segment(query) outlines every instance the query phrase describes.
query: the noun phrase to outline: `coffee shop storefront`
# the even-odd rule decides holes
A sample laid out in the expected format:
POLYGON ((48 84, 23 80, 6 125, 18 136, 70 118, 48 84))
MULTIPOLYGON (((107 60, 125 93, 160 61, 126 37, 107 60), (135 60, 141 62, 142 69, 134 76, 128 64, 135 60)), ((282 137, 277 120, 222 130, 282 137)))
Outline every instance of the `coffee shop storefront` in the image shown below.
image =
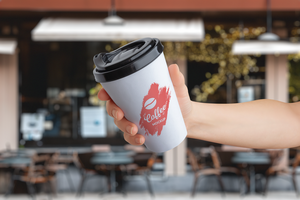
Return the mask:
MULTIPOLYGON (((159 12, 159 20, 154 11, 147 13, 130 13, 124 2, 116 1, 116 9, 120 5, 125 6, 120 15, 124 16, 125 21, 117 21, 123 29, 105 24, 103 20, 108 16, 106 12, 111 7, 107 1, 104 8, 99 8, 101 13, 95 11, 80 13, 75 9, 66 13, 50 6, 55 12, 36 13, 28 10, 24 13, 13 11, 19 18, 26 16, 17 22, 16 18, 9 13, 12 8, 8 5, 6 13, 2 14, 2 18, 8 17, 11 24, 9 33, 2 30, 2 36, 18 38, 18 50, 8 65, 10 70, 14 70, 13 78, 0 83, 0 92, 13 95, 7 99, 2 97, 0 103, 1 109, 1 123, 9 121, 20 126, 15 126, 4 123, 3 127, 20 127, 12 130, 3 129, 2 132, 11 132, 14 137, 9 139, 2 134, 5 139, 1 148, 7 148, 7 142, 11 148, 24 147, 70 147, 89 146, 97 144, 125 145, 122 135, 115 127, 111 118, 107 116, 105 109, 98 107, 104 104, 97 101, 95 93, 100 86, 95 83, 92 72, 93 68, 92 57, 97 53, 111 50, 117 48, 125 40, 132 40, 143 37, 156 37, 173 45, 172 49, 181 48, 175 46, 182 41, 196 43, 205 39, 204 26, 207 32, 215 30, 218 24, 224 24, 224 29, 228 30, 232 27, 238 26, 238 21, 232 25, 232 17, 228 16, 228 21, 218 20, 220 16, 203 16, 203 22, 193 9, 203 10, 205 8, 187 8, 190 12, 164 14, 164 10, 159 12), (97 120, 105 125, 97 133, 92 130, 88 131, 81 124, 88 123, 83 116, 90 112, 101 113, 97 120), (45 118, 40 122, 45 124, 32 135, 29 128, 21 121, 26 121, 30 124, 33 117, 37 118, 46 114, 45 118), (8 86, 18 90, 19 95, 7 90, 8 86), (131 27, 123 28, 127 21, 131 27), (19 110, 19 117, 12 115, 19 110), (96 107, 91 112, 87 107, 96 107), (136 19, 136 16, 142 16, 142 19, 136 19), (169 32, 165 32, 168 23, 169 32), (182 18, 178 19, 179 14, 182 14, 182 18), (19 62, 16 64, 17 55, 19 62), (15 111, 10 112, 2 110, 15 111)), ((211 103, 235 103, 237 86, 248 86, 251 81, 260 87, 260 98, 268 98, 288 102, 287 58, 283 55, 266 55, 257 58, 258 64, 259 80, 252 80, 251 76, 230 81, 224 80, 215 94, 224 92, 225 102, 211 99, 211 103), (274 69, 274 63, 278 64, 274 69)), ((183 175, 186 171, 186 148, 189 144, 187 140, 178 147, 162 155, 165 166, 165 175, 183 175)), ((167 60, 168 64, 177 63, 185 77, 191 93, 194 86, 189 86, 193 76, 192 68, 207 64, 204 57, 199 63, 185 56, 170 56, 167 60)), ((206 68, 214 69, 208 75, 205 71, 204 79, 208 80, 214 73, 218 73, 219 63, 214 63, 206 68)), ((256 25, 256 21, 251 21, 245 16, 245 24, 249 22, 249 27, 263 27, 265 23, 256 25)), ((6 74, 0 72, 0 76, 7 78, 6 74)), ((178 12, 179 7, 174 10, 171 12, 178 12)), ((289 35, 281 35, 282 39, 289 35)), ((253 75, 257 68, 253 67, 253 75)), ((265 19, 262 13, 260 18, 265 19)), ((4 28, 5 23, 1 22, 4 28)), ((289 28, 285 29, 289 32, 289 28)))

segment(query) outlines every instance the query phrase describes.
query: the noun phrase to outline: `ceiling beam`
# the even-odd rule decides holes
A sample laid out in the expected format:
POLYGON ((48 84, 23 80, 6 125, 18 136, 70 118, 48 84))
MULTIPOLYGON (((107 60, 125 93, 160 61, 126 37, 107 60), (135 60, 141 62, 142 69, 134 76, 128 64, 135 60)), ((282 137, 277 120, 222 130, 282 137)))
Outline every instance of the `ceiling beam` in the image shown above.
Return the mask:
MULTIPOLYGON (((152 11, 170 12, 203 11, 263 11, 267 9, 266 1, 262 0, 190 0, 149 0, 145 1, 141 0, 115 0, 116 10, 119 11, 132 12, 139 11, 154 12, 152 11)), ((110 8, 110 0, 41 0, 0 0, 0 10, 16 10, 39 11, 108 11, 110 8)), ((295 11, 300 10, 300 0, 272 0, 271 9, 275 11, 295 11)))

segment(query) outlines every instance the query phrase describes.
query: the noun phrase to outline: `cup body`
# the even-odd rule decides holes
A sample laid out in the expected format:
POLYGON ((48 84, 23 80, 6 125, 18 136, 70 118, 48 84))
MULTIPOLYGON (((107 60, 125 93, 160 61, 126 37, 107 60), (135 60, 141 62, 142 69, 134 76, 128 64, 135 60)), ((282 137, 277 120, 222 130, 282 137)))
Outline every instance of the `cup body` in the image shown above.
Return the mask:
POLYGON ((187 132, 180 108, 178 102, 174 88, 168 71, 168 68, 163 52, 158 57, 145 67, 127 76, 113 81, 101 82, 102 85, 111 98, 124 112, 126 119, 137 125, 138 129, 138 133, 144 135, 145 139, 145 144, 148 149, 154 152, 165 152, 177 146, 186 138, 187 132))

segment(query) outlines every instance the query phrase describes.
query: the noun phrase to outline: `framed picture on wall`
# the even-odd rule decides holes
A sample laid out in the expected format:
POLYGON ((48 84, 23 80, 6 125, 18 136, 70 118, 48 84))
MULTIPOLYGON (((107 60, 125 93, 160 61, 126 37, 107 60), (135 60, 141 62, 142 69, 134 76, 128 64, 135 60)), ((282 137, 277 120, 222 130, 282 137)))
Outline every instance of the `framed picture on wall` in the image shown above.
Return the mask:
POLYGON ((255 99, 254 91, 254 87, 252 86, 243 86, 238 88, 238 103, 240 103, 252 101, 255 99))
POLYGON ((106 124, 106 112, 105 107, 81 107, 80 110, 81 135, 83 138, 94 137, 106 137, 107 133, 106 124))

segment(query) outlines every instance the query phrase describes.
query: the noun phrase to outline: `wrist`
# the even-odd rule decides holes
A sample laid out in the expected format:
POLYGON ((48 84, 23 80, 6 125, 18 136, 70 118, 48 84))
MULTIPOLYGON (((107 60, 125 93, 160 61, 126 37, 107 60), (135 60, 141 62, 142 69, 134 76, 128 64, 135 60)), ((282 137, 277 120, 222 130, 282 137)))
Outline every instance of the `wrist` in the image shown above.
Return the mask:
POLYGON ((187 137, 192 137, 191 134, 192 131, 191 130, 198 124, 199 126, 199 121, 197 124, 197 120, 200 116, 199 117, 200 113, 198 112, 197 111, 196 107, 198 107, 200 103, 199 102, 195 102, 191 101, 191 109, 189 113, 184 118, 185 123, 187 131, 187 137))

